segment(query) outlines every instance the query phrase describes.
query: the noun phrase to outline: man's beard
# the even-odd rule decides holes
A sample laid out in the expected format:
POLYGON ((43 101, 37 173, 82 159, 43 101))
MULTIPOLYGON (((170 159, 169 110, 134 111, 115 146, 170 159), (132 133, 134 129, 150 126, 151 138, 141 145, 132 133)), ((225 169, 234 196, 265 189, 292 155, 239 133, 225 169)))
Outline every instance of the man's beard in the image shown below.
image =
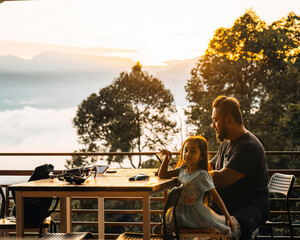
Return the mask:
POLYGON ((228 130, 226 126, 224 124, 221 129, 219 130, 221 131, 217 131, 216 134, 216 138, 220 143, 224 142, 224 140, 228 138, 228 130))

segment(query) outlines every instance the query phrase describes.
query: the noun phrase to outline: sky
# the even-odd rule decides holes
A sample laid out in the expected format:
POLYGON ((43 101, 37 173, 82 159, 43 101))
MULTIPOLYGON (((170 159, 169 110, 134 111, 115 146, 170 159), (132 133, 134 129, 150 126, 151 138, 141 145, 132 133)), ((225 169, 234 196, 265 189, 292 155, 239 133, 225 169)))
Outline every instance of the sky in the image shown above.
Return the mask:
MULTIPOLYGON (((203 54, 216 29, 220 27, 229 27, 233 25, 234 21, 248 9, 252 8, 262 19, 269 23, 286 16, 291 11, 300 14, 299 0, 181 0, 112 0, 108 1, 90 0, 34 0, 32 1, 25 1, 5 2, 0 5, 0 41, 9 41, 41 43, 78 47, 91 48, 111 49, 111 51, 105 51, 98 54, 116 56, 138 60, 144 65, 159 65, 168 60, 194 58, 203 54)), ((27 51, 25 58, 30 58, 30 51, 27 51)), ((33 54, 37 53, 32 49, 33 54)))

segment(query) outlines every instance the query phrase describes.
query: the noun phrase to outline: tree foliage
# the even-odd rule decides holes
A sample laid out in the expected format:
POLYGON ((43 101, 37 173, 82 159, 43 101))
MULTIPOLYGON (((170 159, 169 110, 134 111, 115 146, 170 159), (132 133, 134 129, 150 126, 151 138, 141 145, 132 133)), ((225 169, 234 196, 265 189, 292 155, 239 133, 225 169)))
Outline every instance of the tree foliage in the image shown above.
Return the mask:
MULTIPOLYGON (((127 152, 136 151, 140 152, 164 147, 170 141, 177 131, 176 128, 176 122, 171 119, 176 110, 172 93, 166 89, 161 81, 146 72, 142 70, 140 63, 136 63, 131 72, 123 72, 107 87, 100 89, 99 94, 93 93, 79 105, 76 115, 73 120, 74 125, 77 129, 77 133, 79 137, 79 142, 85 146, 89 151, 114 152, 127 152)), ((111 156, 107 159, 109 163, 113 161, 121 164, 125 156, 111 156)), ((139 158, 139 163, 135 165, 131 156, 128 156, 133 167, 141 168, 141 158, 139 158)), ((69 160, 69 164, 73 161, 69 160)))
MULTIPOLYGON (((187 92, 187 99, 191 104, 186 112, 188 116, 188 123, 196 125, 198 134, 204 135, 208 140, 210 146, 217 147, 214 130, 210 128, 211 118, 211 104, 218 95, 235 96, 240 102, 245 125, 261 139, 266 149, 271 150, 287 150, 292 144, 286 144, 286 134, 281 134, 281 118, 288 122, 288 110, 289 104, 299 104, 300 60, 300 17, 291 12, 287 17, 268 25, 263 21, 251 10, 247 10, 241 17, 237 19, 231 28, 220 28, 216 30, 213 38, 210 42, 204 56, 201 57, 191 72, 191 76, 185 88, 187 92)), ((287 137, 292 141, 292 136, 287 137)))

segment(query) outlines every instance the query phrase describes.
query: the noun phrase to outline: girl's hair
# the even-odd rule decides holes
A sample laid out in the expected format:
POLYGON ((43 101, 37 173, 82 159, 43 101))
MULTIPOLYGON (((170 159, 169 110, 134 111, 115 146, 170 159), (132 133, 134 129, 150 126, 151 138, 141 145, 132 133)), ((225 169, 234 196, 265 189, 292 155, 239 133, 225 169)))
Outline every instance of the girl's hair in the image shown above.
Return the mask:
POLYGON ((201 136, 192 136, 188 138, 187 138, 182 145, 180 152, 180 157, 176 167, 179 167, 185 165, 183 157, 184 145, 185 147, 186 142, 191 141, 196 141, 200 150, 200 155, 202 159, 201 162, 199 159, 199 165, 200 169, 202 169, 208 171, 210 170, 208 166, 208 155, 207 150, 208 152, 208 146, 207 142, 205 138, 201 136))

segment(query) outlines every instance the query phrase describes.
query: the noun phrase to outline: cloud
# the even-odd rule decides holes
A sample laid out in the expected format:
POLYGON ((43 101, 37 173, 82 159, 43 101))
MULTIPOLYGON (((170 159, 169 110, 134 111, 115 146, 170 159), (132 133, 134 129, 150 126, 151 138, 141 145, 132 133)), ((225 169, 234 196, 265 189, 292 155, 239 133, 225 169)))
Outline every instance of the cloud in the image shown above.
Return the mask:
POLYGON ((51 103, 51 99, 50 98, 46 98, 47 97, 43 98, 38 98, 27 100, 23 100, 19 101, 19 104, 22 105, 26 106, 31 105, 38 105, 51 103))
POLYGON ((210 32, 206 31, 208 32, 189 32, 175 33, 167 34, 170 36, 179 36, 183 35, 187 36, 194 35, 208 35, 212 33, 214 31, 210 32))
MULTIPOLYGON (((73 150, 78 149, 76 131, 72 126, 72 119, 75 115, 76 107, 55 110, 51 109, 38 109, 30 107, 25 107, 21 110, 12 110, 0 112, 0 152, 12 152, 16 153, 21 152, 73 152, 73 150)), ((54 163, 56 169, 63 169, 64 167, 66 157, 0 157, 1 163, 1 169, 32 169, 40 164, 47 163, 54 163)))
MULTIPOLYGON (((72 119, 75 115, 77 107, 64 108, 60 109, 39 109, 27 106, 20 110, 12 110, 0 111, 0 153, 47 153, 72 152, 79 149, 79 145, 77 141, 76 129, 72 125, 72 119)), ((56 156, 51 156, 47 157, 43 156, 0 156, 0 169, 12 170, 17 169, 25 170, 29 169, 31 170, 42 164, 49 163, 53 164, 56 169, 63 169, 67 159, 71 158, 67 156, 60 157, 56 156)), ((184 114, 184 108, 178 106, 178 114, 174 115, 174 120, 178 122, 178 126, 182 128, 182 136, 180 133, 174 140, 174 142, 169 144, 168 148, 173 149, 180 149, 181 144, 188 132, 185 123, 186 117, 184 114)), ((132 167, 127 159, 121 166, 132 167)), ((119 164, 114 164, 110 167, 119 167, 119 164)), ((100 163, 105 164, 105 162, 100 163)))
POLYGON ((88 54, 89 55, 97 55, 104 56, 108 54, 127 53, 137 53, 140 51, 133 49, 112 48, 98 47, 93 47, 89 48, 87 47, 73 46, 61 45, 41 43, 24 42, 8 41, 0 41, 0 56, 4 56, 9 55, 18 56, 27 59, 29 59, 42 53, 48 51, 57 51, 63 53, 70 53, 84 55, 88 54))
POLYGON ((13 103, 10 99, 6 98, 5 99, 1 99, 0 102, 0 104, 7 105, 9 105, 13 103))
POLYGON ((20 110, 13 110, 0 112, 0 127, 1 125, 0 134, 0 147, 1 151, 8 148, 12 150, 29 152, 32 151, 45 151, 58 150, 70 151, 74 145, 69 143, 66 139, 70 140, 70 138, 76 139, 76 134, 75 130, 72 126, 72 119, 75 115, 76 107, 56 110, 50 109, 38 109, 30 107, 25 107, 20 110), (63 135, 63 140, 58 138, 63 135))
POLYGON ((86 48, 86 51, 91 54, 99 54, 116 53, 135 53, 140 51, 136 50, 127 49, 115 48, 109 48, 98 47, 94 48, 86 48))

